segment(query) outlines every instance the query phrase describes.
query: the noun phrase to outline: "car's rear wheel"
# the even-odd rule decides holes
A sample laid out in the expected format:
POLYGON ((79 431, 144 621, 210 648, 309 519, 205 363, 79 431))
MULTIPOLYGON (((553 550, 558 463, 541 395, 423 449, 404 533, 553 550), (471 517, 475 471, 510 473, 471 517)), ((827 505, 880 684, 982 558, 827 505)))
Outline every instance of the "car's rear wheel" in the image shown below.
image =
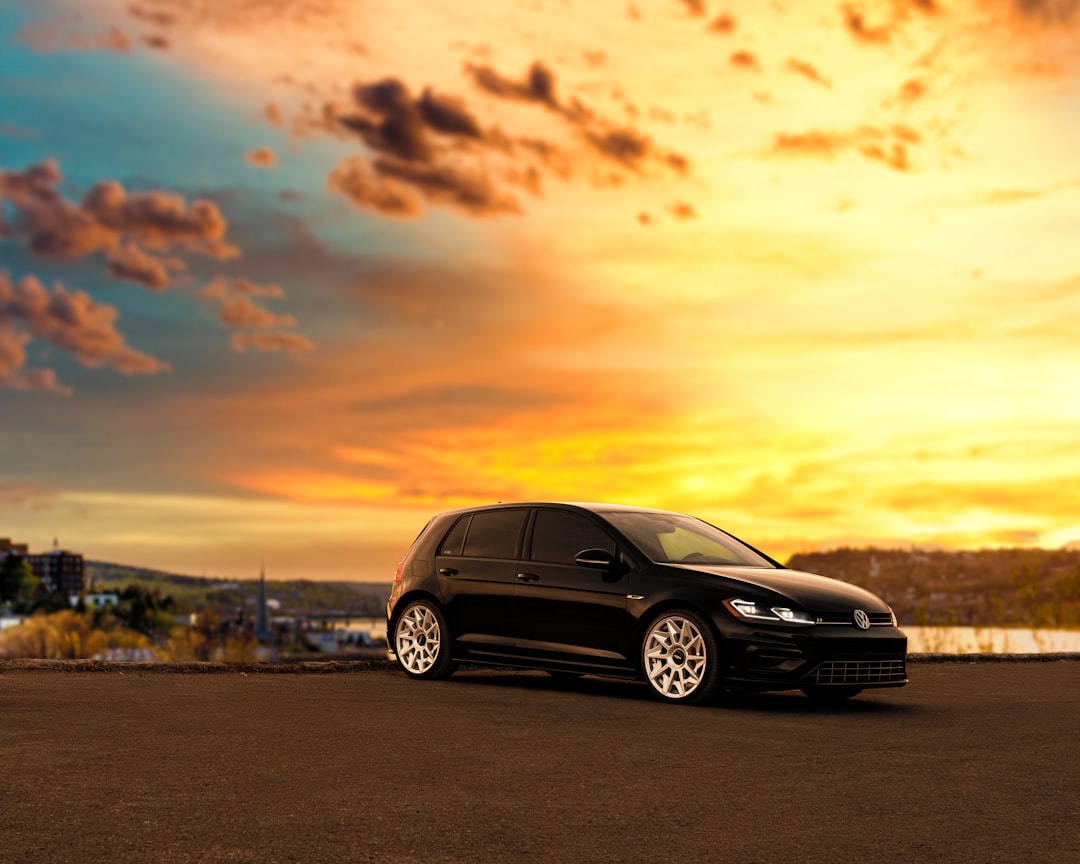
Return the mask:
POLYGON ((662 700, 687 704, 698 704, 712 697, 716 691, 719 676, 717 644, 711 630, 695 613, 683 610, 671 610, 660 615, 647 627, 642 643, 642 671, 653 694, 662 700))
POLYGON ((437 679, 446 678, 457 668, 453 660, 449 630, 441 610, 432 602, 425 600, 418 600, 409 604, 397 619, 394 634, 394 648, 398 663, 408 676, 419 679, 437 679))
POLYGON ((803 693, 816 701, 825 703, 830 702, 840 702, 858 695, 862 692, 863 688, 851 686, 845 686, 841 687, 807 687, 802 689, 803 693))

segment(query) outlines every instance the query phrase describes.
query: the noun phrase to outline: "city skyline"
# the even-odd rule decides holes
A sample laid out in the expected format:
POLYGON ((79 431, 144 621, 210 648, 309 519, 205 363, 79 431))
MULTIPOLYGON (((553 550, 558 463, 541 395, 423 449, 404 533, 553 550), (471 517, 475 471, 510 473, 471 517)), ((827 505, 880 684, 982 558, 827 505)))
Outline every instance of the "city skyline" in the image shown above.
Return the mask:
POLYGON ((1073 152, 1080 122, 1080 7, 1067 0, 897 0, 768 4, 703 0, 403 4, 341 0, 0 0, 0 533, 43 550, 58 542, 93 559, 212 577, 256 579, 261 560, 278 578, 385 580, 432 512, 491 500, 594 500, 670 508, 702 516, 778 557, 840 545, 1057 546, 1080 543, 1080 459, 1073 442, 1080 417, 1080 250, 1073 238, 1080 175, 1073 152))

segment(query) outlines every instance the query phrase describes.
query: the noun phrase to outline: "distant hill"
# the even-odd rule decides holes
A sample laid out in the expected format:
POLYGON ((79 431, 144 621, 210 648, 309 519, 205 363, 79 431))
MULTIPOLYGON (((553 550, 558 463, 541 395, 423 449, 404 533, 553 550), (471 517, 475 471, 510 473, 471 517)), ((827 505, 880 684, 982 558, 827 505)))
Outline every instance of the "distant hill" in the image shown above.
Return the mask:
POLYGON ((901 624, 987 625, 1080 628, 1080 549, 991 549, 958 552, 867 548, 843 548, 825 552, 797 554, 787 564, 794 569, 835 577, 864 587, 883 597, 893 608, 901 624))
MULTIPOLYGON (((183 575, 151 569, 98 561, 87 561, 85 565, 95 590, 102 591, 120 590, 133 584, 145 591, 157 592, 163 597, 171 595, 182 612, 197 612, 207 607, 215 607, 224 618, 239 610, 253 608, 258 594, 258 580, 229 580, 183 575)), ((383 616, 389 590, 389 584, 350 582, 324 582, 308 580, 266 580, 268 600, 277 601, 281 614, 339 614, 357 616, 383 616)))
MULTIPOLYGON (((1047 549, 994 549, 964 552, 871 548, 840 548, 832 551, 794 554, 787 564, 794 569, 835 577, 866 588, 884 598, 893 608, 901 624, 930 624, 1080 628, 1080 548, 1047 549)), ((258 580, 226 580, 183 575, 111 563, 90 561, 85 563, 97 590, 119 590, 130 584, 174 598, 181 612, 195 612, 213 606, 224 619, 255 606, 258 580)), ((389 584, 267 579, 267 595, 279 605, 280 615, 335 614, 358 616, 383 616, 389 584)))

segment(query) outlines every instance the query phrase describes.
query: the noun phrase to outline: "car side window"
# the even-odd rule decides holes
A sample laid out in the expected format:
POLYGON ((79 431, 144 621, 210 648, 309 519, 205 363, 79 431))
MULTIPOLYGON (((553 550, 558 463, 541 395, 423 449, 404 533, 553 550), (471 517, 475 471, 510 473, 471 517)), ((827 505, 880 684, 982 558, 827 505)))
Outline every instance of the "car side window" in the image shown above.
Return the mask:
POLYGON ((464 515, 458 519, 443 541, 438 551, 438 555, 447 555, 458 556, 462 555, 464 541, 469 523, 470 515, 464 515))
POLYGON ((530 555, 531 560, 564 564, 573 564, 578 553, 586 549, 604 549, 613 555, 617 554, 614 539, 590 520, 576 513, 554 510, 537 510, 533 528, 530 555))
POLYGON ((527 510, 520 510, 497 510, 474 513, 468 528, 462 552, 463 556, 487 558, 516 558, 519 538, 527 510))

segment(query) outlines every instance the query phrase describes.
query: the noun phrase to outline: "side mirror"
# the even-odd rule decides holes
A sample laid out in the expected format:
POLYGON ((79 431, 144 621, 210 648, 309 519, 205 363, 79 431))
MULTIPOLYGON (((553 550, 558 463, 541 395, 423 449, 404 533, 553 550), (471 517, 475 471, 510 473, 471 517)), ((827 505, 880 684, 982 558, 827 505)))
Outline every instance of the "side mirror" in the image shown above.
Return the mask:
POLYGON ((615 568, 618 564, 616 557, 610 552, 606 550, 597 548, 581 550, 575 557, 575 561, 578 565, 594 569, 598 569, 609 570, 615 568))

